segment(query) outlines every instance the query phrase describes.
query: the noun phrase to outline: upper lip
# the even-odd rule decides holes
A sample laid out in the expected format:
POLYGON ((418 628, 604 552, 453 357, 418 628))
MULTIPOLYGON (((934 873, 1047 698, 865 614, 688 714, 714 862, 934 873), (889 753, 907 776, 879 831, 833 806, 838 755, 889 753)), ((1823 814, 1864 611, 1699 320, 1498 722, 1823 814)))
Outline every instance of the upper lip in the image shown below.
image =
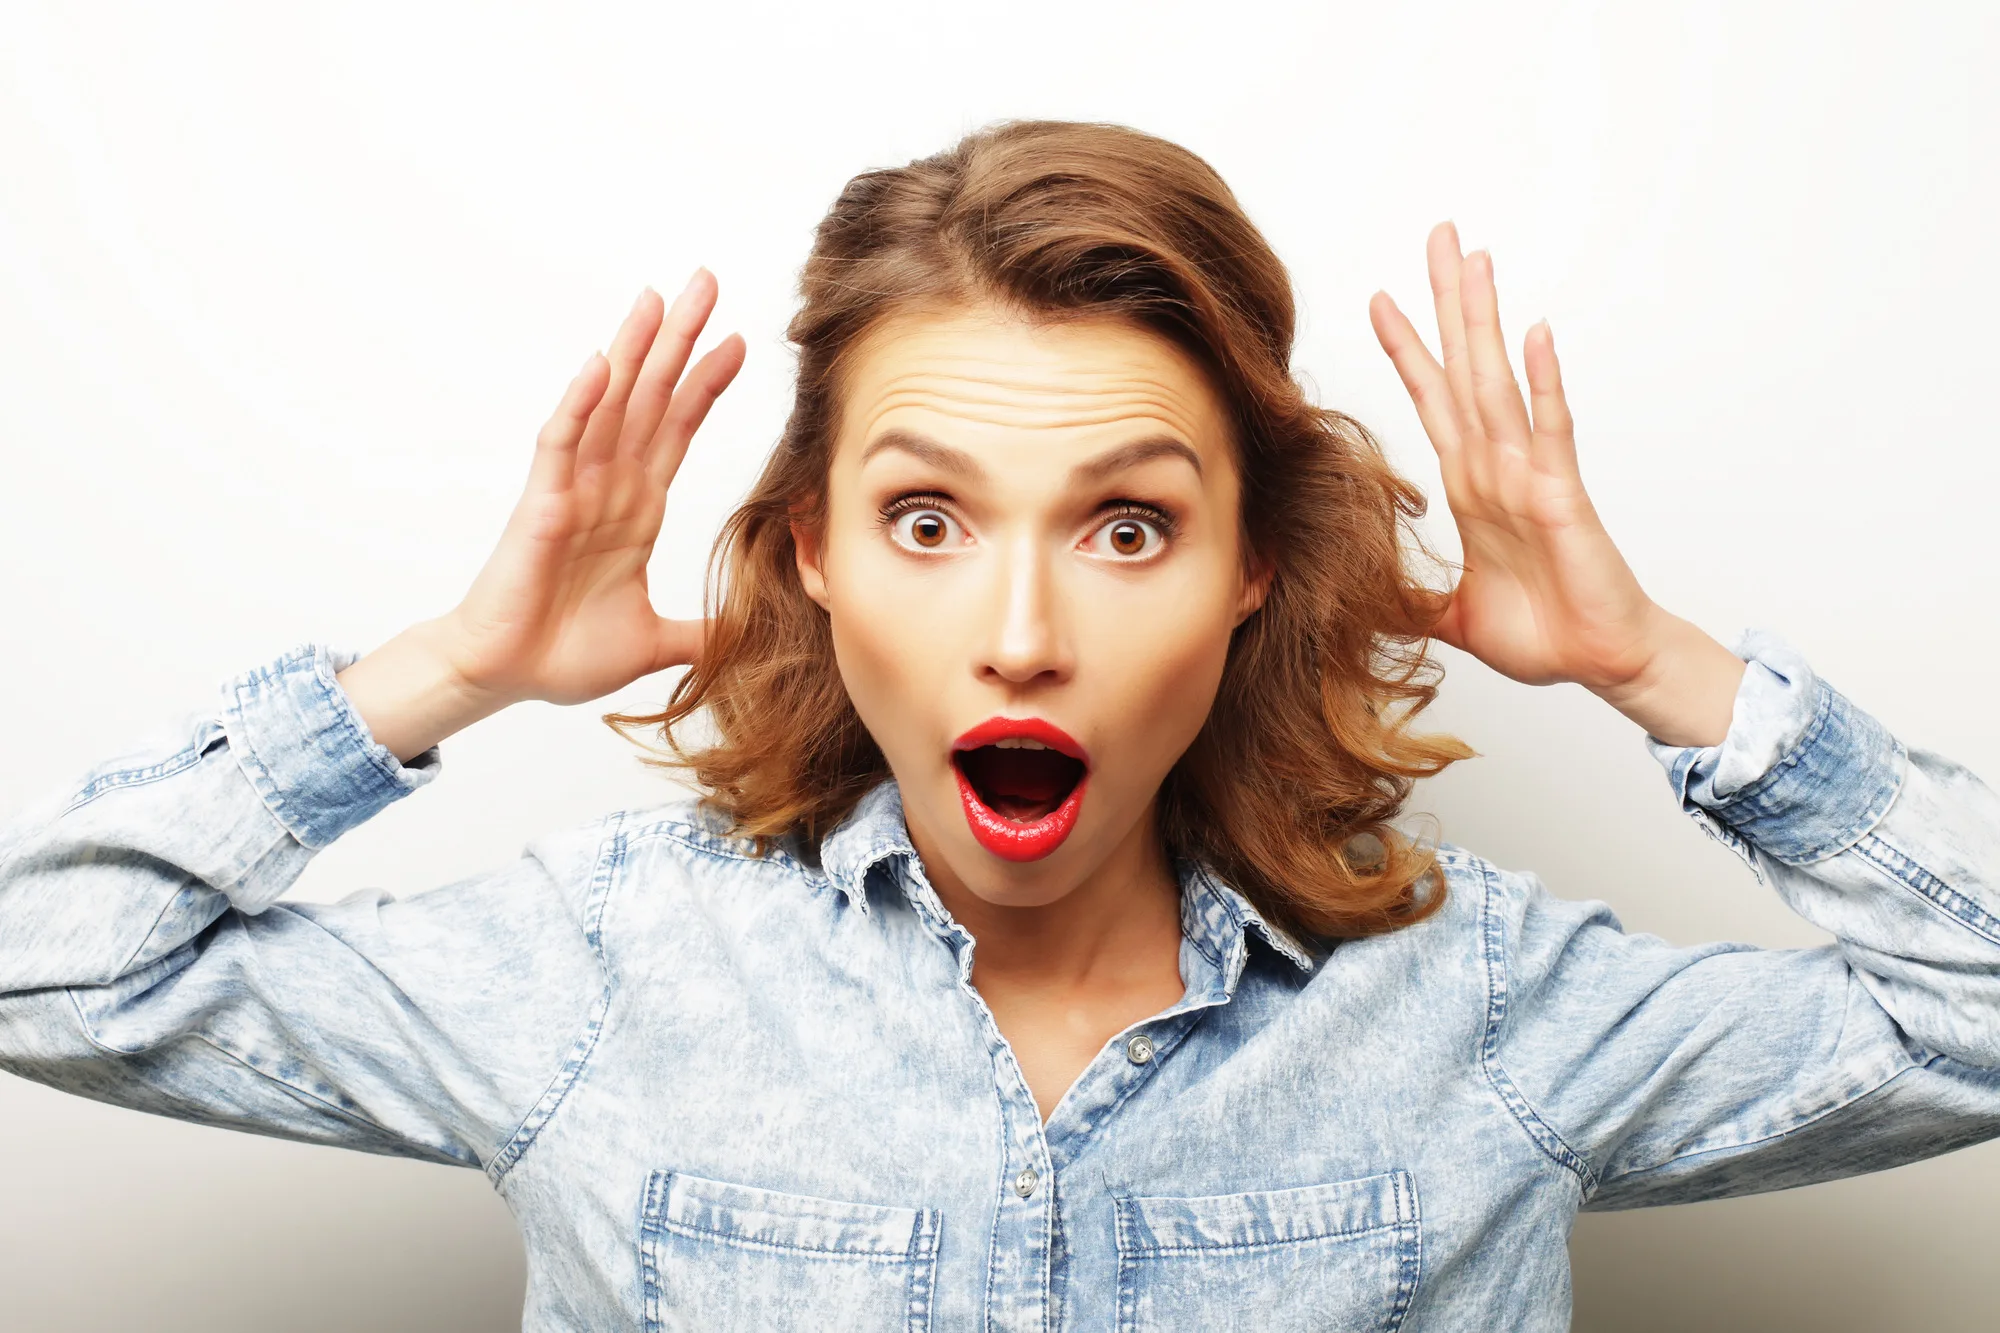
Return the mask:
POLYGON ((994 716, 974 726, 957 738, 952 747, 954 752, 976 749, 1004 739, 1020 738, 1034 740, 1085 765, 1089 764, 1086 751, 1073 737, 1051 722, 1038 717, 1018 718, 994 716))

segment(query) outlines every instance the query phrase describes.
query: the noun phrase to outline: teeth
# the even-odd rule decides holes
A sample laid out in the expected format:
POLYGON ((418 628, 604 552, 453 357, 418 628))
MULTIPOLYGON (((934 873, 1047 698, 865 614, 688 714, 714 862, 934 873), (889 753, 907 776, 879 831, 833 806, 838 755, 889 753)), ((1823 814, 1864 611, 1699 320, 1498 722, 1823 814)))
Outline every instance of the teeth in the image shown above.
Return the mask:
POLYGON ((1018 737, 1002 738, 994 743, 996 748, 1044 750, 1050 749, 1047 745, 1029 738, 1018 737))

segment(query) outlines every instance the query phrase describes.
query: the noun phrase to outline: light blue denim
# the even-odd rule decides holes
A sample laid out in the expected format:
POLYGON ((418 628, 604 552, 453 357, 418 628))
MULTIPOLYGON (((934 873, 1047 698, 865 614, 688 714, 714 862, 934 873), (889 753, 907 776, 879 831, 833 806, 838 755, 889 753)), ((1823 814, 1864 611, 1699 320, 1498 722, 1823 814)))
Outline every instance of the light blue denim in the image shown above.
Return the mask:
POLYGON ((315 851, 439 774, 436 749, 405 766, 372 740, 333 677, 352 655, 308 644, 239 677, 163 742, 103 764, 0 832, 0 1067, 82 1095, 193 1121, 481 1168, 515 1213, 529 1257, 525 1326, 553 1330, 1562 1329, 1569 1318, 1566 1237, 1575 1214, 1789 1187, 1919 1159, 2000 1135, 2000 802, 1966 769, 1901 744, 1773 636, 1751 632, 1730 734, 1713 749, 1653 747, 1685 809, 1836 943, 1814 949, 1682 948, 1624 930, 1603 903, 1554 899, 1535 878, 1445 847, 1446 903, 1422 925, 1308 952, 1202 867, 1182 865, 1184 998, 1108 1041, 1046 1123, 970 977, 974 943, 944 910, 911 851, 894 783, 881 784, 808 860, 783 850, 761 860, 685 799, 536 839, 513 865, 399 900, 365 889, 331 906, 279 902, 315 851))

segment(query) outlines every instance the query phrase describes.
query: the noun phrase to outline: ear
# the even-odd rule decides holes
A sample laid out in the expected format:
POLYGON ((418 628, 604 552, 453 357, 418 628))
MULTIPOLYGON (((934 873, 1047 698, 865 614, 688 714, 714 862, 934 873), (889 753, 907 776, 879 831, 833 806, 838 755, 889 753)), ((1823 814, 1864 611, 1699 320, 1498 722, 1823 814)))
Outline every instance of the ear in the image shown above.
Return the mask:
POLYGON ((795 554, 795 563, 803 589, 809 597, 824 610, 831 610, 822 566, 823 550, 819 533, 793 519, 790 525, 795 554))
POLYGON ((1237 605, 1235 619, 1232 626, 1239 625, 1252 614, 1259 610, 1266 599, 1275 573, 1275 566, 1267 560, 1253 555, 1249 559, 1237 605))

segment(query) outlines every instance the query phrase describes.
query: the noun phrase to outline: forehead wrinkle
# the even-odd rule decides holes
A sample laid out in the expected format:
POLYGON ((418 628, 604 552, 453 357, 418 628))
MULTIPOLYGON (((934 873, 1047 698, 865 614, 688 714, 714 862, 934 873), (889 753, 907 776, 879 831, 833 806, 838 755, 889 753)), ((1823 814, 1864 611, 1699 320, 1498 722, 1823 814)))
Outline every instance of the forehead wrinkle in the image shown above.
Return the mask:
POLYGON ((843 389, 845 434, 864 441, 898 417, 915 416, 909 427, 917 433, 950 439, 949 427, 924 430, 922 418, 934 416, 984 429, 1077 430, 1152 423, 1196 443, 1203 453, 1227 440, 1231 428, 1209 382, 1197 372, 1192 380, 1173 348, 1149 346, 1051 346, 1034 330, 1033 345, 1024 352, 1018 341, 999 353, 980 341, 990 329, 984 323, 971 326, 973 346, 966 346, 965 329, 919 323, 909 333, 875 342, 843 389))
POLYGON ((1025 423, 1043 427, 1058 425, 1101 425, 1137 418, 1152 418, 1190 435, 1198 435, 1197 422, 1210 415, 1163 384, 1143 383, 1113 391, 1060 392, 1023 395, 966 393, 957 383, 940 384, 932 376, 902 375, 872 394, 865 408, 870 425, 894 412, 913 408, 946 416, 969 417, 996 424, 1025 423))
MULTIPOLYGON (((1008 375, 961 372, 932 365, 902 369, 885 377, 875 391, 882 394, 893 393, 911 384, 929 386, 933 391, 983 402, 989 398, 972 390, 982 385, 999 391, 1000 397, 1017 396, 1074 398, 1119 395, 1148 397, 1177 402, 1191 397, 1187 392, 1169 379, 1134 368, 1124 368, 1114 374, 1094 370, 1072 371, 1067 378, 1092 382, 1059 384, 1051 376, 1026 373, 1008 375)), ((990 358, 967 363, 990 371, 997 366, 990 358)))
MULTIPOLYGON (((1089 412, 1056 409, 972 414, 971 419, 987 425, 1037 429, 1086 428, 1147 421, 1152 421, 1189 436, 1199 435, 1189 421, 1158 411, 1156 405, 1149 402, 1132 411, 1132 405, 1111 405, 1089 412)), ((864 421, 864 434, 890 416, 913 410, 929 415, 966 419, 968 414, 936 403, 920 395, 903 395, 892 401, 877 405, 864 421)))

